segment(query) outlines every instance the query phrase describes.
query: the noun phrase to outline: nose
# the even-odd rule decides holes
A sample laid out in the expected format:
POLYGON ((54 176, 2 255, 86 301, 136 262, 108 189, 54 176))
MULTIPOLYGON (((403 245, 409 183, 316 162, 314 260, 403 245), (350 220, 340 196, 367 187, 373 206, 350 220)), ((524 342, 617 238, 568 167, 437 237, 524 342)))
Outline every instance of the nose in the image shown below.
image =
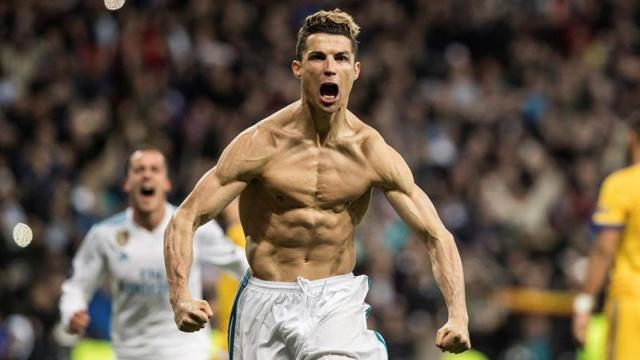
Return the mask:
POLYGON ((325 76, 332 76, 336 74, 335 67, 336 63, 332 56, 328 56, 324 64, 324 72, 325 76))
POLYGON ((144 180, 148 179, 152 177, 152 173, 153 173, 151 169, 145 169, 144 171, 143 169, 142 176, 144 180))

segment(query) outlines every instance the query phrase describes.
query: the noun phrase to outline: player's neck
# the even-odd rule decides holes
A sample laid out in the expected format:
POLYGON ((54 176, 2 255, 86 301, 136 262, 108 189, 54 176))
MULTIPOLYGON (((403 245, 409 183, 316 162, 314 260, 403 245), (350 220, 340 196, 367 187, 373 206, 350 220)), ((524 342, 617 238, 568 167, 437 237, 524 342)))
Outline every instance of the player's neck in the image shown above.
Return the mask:
POLYGON ((166 211, 165 206, 163 206, 158 209, 150 212, 145 212, 138 210, 134 208, 133 213, 133 221, 138 225, 148 230, 148 231, 152 231, 161 223, 166 211))
POLYGON ((307 127, 311 136, 320 144, 325 144, 332 134, 334 135, 338 129, 346 120, 346 106, 341 107, 339 110, 333 113, 327 113, 315 108, 304 102, 302 104, 302 118, 305 123, 309 125, 307 127))

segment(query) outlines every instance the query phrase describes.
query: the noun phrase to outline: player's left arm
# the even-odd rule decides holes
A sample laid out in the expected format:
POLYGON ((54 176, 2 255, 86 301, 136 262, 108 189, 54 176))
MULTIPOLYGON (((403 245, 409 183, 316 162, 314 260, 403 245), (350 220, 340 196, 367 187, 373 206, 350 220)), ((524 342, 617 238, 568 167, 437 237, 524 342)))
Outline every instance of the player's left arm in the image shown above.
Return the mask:
POLYGON ((603 287, 609 270, 614 260, 620 241, 622 233, 621 229, 615 228, 605 228, 599 232, 596 240, 589 257, 589 263, 586 280, 583 286, 583 292, 594 297, 599 294, 603 287))
POLYGON ((377 134, 369 142, 367 146, 370 159, 378 180, 377 187, 381 188, 390 203, 405 222, 421 236, 431 260, 434 276, 445 299, 448 310, 448 322, 438 332, 436 338, 436 344, 441 350, 456 353, 462 352, 470 348, 470 343, 468 331, 468 316, 466 306, 463 270, 460 257, 452 234, 445 228, 429 198, 415 183, 411 172, 404 159, 377 134))
POLYGON ((576 339, 580 344, 584 344, 586 339, 586 331, 595 303, 595 299, 601 291, 605 282, 610 268, 614 260, 615 256, 621 237, 621 230, 616 228, 605 228, 599 232, 595 243, 590 253, 586 278, 581 292, 574 301, 573 328, 573 332, 576 339))
POLYGON ((574 336, 579 343, 585 344, 587 326, 595 304, 595 300, 601 291, 606 281, 610 268, 614 261, 622 236, 630 206, 625 184, 620 181, 619 175, 613 174, 604 181, 601 188, 598 200, 597 208, 591 220, 598 230, 598 235, 590 253, 586 277, 581 291, 574 300, 573 329, 574 336))

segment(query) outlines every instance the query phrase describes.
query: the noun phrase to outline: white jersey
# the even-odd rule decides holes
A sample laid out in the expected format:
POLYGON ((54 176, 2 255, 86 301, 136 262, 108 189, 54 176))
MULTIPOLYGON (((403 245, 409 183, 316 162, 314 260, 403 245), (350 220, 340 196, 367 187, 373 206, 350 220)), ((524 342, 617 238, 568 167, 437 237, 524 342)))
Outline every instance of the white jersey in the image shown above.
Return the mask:
MULTIPOLYGON (((178 330, 169 301, 168 291, 163 252, 163 238, 165 229, 176 208, 167 203, 164 219, 152 232, 134 223, 132 208, 93 226, 88 233, 73 260, 73 276, 63 284, 60 307, 63 324, 67 327, 70 319, 75 312, 85 309, 95 290, 108 276, 111 280, 112 312, 111 329, 112 343, 118 359, 209 359, 209 328, 193 333, 185 333, 178 330)), ((189 278, 189 290, 194 298, 202 297, 201 266, 206 263, 221 267, 240 277, 249 267, 243 250, 226 238, 217 223, 212 221, 198 228, 194 236, 194 256, 189 278)))

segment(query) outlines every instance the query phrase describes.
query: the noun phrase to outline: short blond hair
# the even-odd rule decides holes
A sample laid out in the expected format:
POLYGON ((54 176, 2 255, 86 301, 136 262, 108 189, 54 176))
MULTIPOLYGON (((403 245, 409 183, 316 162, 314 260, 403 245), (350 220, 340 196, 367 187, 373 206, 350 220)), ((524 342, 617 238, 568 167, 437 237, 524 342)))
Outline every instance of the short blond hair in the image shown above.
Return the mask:
POLYGON ((306 17, 304 23, 298 33, 296 48, 296 59, 301 61, 303 52, 306 50, 306 41, 309 36, 316 33, 322 33, 342 35, 346 36, 351 41, 354 58, 357 53, 358 43, 356 38, 360 32, 360 27, 356 24, 351 15, 337 8, 330 11, 322 10, 306 17))

